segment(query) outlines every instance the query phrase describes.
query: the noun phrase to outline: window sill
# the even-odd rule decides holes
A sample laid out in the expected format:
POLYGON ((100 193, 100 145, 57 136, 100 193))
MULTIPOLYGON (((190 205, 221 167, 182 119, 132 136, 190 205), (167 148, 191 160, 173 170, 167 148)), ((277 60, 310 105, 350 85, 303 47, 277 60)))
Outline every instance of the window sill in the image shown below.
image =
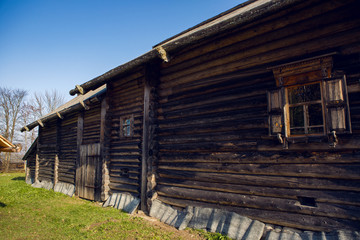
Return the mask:
POLYGON ((328 141, 328 137, 325 135, 308 135, 306 136, 295 136, 287 137, 287 142, 292 143, 327 143, 328 141))

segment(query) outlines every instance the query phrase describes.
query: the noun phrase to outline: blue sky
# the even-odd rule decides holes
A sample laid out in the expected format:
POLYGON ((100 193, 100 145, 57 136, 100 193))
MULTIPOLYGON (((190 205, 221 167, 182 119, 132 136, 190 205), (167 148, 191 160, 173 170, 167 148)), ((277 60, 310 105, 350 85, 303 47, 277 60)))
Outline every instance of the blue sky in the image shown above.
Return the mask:
POLYGON ((31 94, 35 91, 57 89, 69 99, 68 91, 77 84, 81 84, 137 57, 147 52, 156 44, 207 19, 231 8, 243 2, 242 0, 186 0, 113 0, 0 0, 0 86, 25 89, 31 94))

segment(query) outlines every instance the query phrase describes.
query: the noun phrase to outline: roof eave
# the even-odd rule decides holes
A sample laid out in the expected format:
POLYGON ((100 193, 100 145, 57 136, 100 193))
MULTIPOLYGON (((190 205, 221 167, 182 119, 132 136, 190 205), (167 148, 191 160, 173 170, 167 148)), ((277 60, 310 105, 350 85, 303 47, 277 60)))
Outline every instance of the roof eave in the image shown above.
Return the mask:
MULTIPOLYGON (((84 106, 82 105, 80 100, 87 103, 89 100, 89 103, 92 99, 97 98, 102 95, 106 93, 106 88, 104 85, 103 89, 101 89, 88 97, 79 99, 76 103, 66 108, 64 108, 60 110, 55 110, 54 112, 47 115, 25 126, 20 129, 21 132, 27 131, 31 131, 35 127, 39 126, 39 122, 46 122, 55 118, 57 118, 60 116, 62 116, 77 110, 84 108, 84 106)), ((72 101, 76 99, 75 97, 74 99, 70 101, 72 101)), ((101 84, 101 86, 99 88, 103 86, 101 84)), ((86 97, 85 95, 82 96, 86 97)))
MULTIPOLYGON (((109 80, 128 71, 132 70, 139 66, 155 59, 161 57, 157 49, 159 47, 163 48, 168 53, 172 53, 182 48, 201 40, 215 35, 234 28, 248 23, 266 14, 272 13, 288 7, 303 0, 273 0, 271 1, 238 15, 213 25, 204 29, 202 29, 191 34, 181 37, 181 34, 174 38, 176 39, 170 38, 170 41, 164 42, 155 46, 156 48, 137 58, 129 62, 119 66, 109 71, 102 75, 80 85, 84 92, 94 89, 101 85, 106 83, 109 80)), ((79 88, 75 88, 69 91, 70 95, 74 95, 79 93, 79 88)), ((257 2, 252 0, 249 2, 257 2)), ((185 31, 186 34, 189 31, 185 31)))

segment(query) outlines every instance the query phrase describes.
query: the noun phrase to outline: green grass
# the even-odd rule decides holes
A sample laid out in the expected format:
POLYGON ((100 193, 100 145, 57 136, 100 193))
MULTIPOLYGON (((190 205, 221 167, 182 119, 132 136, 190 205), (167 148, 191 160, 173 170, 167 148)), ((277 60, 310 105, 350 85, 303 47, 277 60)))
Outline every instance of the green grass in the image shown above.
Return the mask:
POLYGON ((97 203, 80 199, 75 197, 71 198, 63 194, 43 189, 37 189, 27 185, 24 181, 23 173, 9 173, 7 174, 0 174, 0 238, 3 239, 178 239, 178 237, 172 232, 157 228, 150 223, 138 217, 134 217, 113 208, 103 208, 97 203))
POLYGON ((202 230, 197 230, 189 229, 184 232, 169 228, 160 227, 140 217, 129 215, 113 208, 102 208, 101 204, 85 200, 75 197, 69 197, 63 194, 43 189, 34 188, 25 183, 24 173, 0 173, 0 239, 91 239, 189 239, 192 235, 197 239, 220 240, 224 240, 228 238, 219 234, 209 233, 202 230))

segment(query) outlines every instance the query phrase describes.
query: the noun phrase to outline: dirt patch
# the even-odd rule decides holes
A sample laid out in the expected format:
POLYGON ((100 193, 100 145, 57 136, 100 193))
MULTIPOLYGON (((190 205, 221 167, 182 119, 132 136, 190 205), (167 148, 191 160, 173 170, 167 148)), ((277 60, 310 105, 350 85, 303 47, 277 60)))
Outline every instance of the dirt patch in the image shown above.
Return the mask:
POLYGON ((204 240, 205 238, 200 233, 195 231, 191 229, 179 230, 174 227, 171 226, 161 222, 158 219, 151 217, 147 215, 143 212, 142 211, 138 211, 137 213, 131 215, 131 217, 140 217, 150 223, 156 228, 162 230, 162 231, 171 232, 173 233, 174 238, 189 239, 204 240))

